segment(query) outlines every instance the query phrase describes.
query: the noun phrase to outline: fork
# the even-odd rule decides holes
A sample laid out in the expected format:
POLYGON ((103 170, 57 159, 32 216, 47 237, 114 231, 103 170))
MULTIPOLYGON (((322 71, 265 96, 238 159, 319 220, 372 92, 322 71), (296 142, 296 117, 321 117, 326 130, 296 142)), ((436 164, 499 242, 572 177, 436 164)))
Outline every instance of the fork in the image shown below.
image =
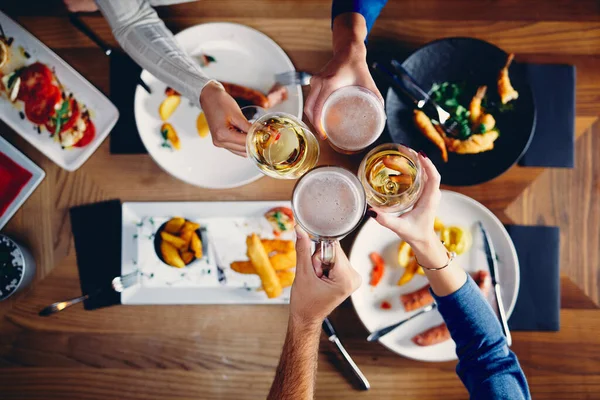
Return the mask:
POLYGON ((312 74, 307 72, 299 71, 287 71, 289 72, 280 73, 275 75, 275 79, 277 83, 284 86, 293 85, 298 85, 305 86, 309 85, 312 74))
MULTIPOLYGON (((96 296, 106 291, 109 287, 102 287, 95 291, 82 296, 59 302, 54 303, 46 307, 39 312, 39 316, 47 316, 61 311, 71 306, 96 296)), ((116 292, 121 293, 126 289, 138 283, 139 273, 140 272, 136 271, 126 275, 116 277, 112 280, 110 288, 116 292)))

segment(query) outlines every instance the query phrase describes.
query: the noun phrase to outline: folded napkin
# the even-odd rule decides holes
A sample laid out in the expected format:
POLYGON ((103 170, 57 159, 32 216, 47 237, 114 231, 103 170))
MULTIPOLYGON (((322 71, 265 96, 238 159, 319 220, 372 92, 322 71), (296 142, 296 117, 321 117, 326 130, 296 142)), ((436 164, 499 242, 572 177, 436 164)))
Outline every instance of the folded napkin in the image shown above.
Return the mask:
POLYGON ((110 152, 113 154, 142 154, 147 152, 139 136, 135 120, 134 107, 134 103, 135 91, 138 84, 137 79, 141 72, 141 68, 132 60, 126 55, 119 51, 115 50, 110 54, 110 98, 120 112, 120 116, 110 135, 110 152))
POLYGON ((70 212, 72 229, 75 245, 77 262, 80 279, 80 283, 83 295, 96 292, 100 289, 105 289, 100 294, 89 299, 84 302, 84 307, 88 310, 120 303, 120 294, 110 290, 112 279, 121 274, 121 232, 122 228, 121 213, 121 201, 114 200, 71 208, 70 212))
POLYGON ((537 114, 537 120, 534 135, 530 146, 519 162, 523 166, 550 167, 561 167, 574 168, 575 92, 575 67, 570 65, 558 65, 526 64, 529 82, 532 88, 537 114))
POLYGON ((510 330, 535 331, 558 331, 560 327, 560 283, 559 256, 560 240, 558 227, 506 225, 506 228, 514 243, 520 264, 520 286, 516 305, 508 322, 510 330))

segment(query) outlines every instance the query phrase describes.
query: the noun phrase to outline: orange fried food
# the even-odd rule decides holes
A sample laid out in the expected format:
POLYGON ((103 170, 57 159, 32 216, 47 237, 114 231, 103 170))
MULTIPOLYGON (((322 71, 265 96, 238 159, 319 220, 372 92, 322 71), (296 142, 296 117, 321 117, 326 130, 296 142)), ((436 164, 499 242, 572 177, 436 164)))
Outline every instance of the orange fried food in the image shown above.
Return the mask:
POLYGON ((441 151, 442 158, 446 163, 448 159, 446 145, 444 139, 444 135, 439 132, 435 127, 427 115, 423 112, 419 110, 415 110, 413 118, 415 124, 422 134, 435 144, 441 151))
POLYGON ((519 97, 519 93, 514 89, 511 83, 509 75, 509 68, 514 58, 514 54, 512 52, 508 57, 505 66, 500 70, 497 83, 498 85, 498 93, 501 99, 502 104, 506 104, 511 101, 516 99, 519 97))

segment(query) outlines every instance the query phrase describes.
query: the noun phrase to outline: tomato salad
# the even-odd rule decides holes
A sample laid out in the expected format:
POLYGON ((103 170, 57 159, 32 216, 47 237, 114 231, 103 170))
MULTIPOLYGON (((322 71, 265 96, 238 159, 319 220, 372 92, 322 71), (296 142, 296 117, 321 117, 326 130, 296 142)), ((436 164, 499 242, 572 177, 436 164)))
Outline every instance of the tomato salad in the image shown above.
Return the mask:
POLYGON ((79 147, 84 147, 92 141, 95 135, 95 127, 86 108, 74 98, 72 94, 67 94, 51 69, 43 63, 36 62, 2 77, 1 87, 7 94, 11 102, 22 101, 24 105, 25 117, 34 124, 45 127, 48 131, 64 148, 79 147))

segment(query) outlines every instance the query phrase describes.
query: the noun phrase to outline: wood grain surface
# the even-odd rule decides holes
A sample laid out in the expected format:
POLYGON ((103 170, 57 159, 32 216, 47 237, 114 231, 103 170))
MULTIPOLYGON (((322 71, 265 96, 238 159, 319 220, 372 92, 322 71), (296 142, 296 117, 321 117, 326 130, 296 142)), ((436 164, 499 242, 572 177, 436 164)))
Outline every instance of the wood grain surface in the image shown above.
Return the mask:
MULTIPOLYGON (((119 306, 89 312, 78 306, 47 319, 36 316, 39 310, 50 303, 81 294, 68 212, 72 206, 117 198, 123 200, 288 200, 294 183, 266 178, 234 190, 204 190, 181 183, 163 172, 148 155, 110 155, 107 140, 81 169, 71 174, 58 167, 0 122, 0 133, 47 171, 46 179, 2 231, 26 244, 32 251, 39 267, 33 286, 0 305, 0 399, 264 399, 274 374, 286 328, 288 306, 119 306)), ((491 182, 474 187, 452 188, 473 197, 488 207, 505 223, 561 226, 561 332, 513 332, 513 349, 521 361, 535 399, 600 399, 600 233, 600 160, 600 4, 597 0, 553 1, 389 0, 369 39, 369 58, 391 51, 401 57, 430 40, 452 36, 475 36, 515 53, 521 62, 574 64, 577 69, 576 167, 572 170, 515 167, 491 182)), ((316 397, 322 399, 464 399, 468 395, 454 371, 455 363, 422 363, 396 356, 380 345, 365 342, 367 334, 348 301, 330 316, 345 346, 373 385, 369 392, 355 391, 350 376, 333 345, 322 336, 316 397)), ((175 32, 202 22, 229 21, 246 24, 266 33, 282 46, 299 70, 316 72, 330 59, 330 0, 204 0, 200 2, 158 8, 167 25, 175 32)), ((100 49, 68 23, 67 14, 60 0, 26 1, 7 0, 0 7, 39 38, 105 93, 109 91, 108 61, 100 49)), ((361 156, 342 157, 323 144, 321 163, 339 164, 356 170, 361 156)), ((108 25, 97 12, 83 18, 105 40, 116 46, 108 25)), ((342 244, 348 249, 351 237, 342 244)))

